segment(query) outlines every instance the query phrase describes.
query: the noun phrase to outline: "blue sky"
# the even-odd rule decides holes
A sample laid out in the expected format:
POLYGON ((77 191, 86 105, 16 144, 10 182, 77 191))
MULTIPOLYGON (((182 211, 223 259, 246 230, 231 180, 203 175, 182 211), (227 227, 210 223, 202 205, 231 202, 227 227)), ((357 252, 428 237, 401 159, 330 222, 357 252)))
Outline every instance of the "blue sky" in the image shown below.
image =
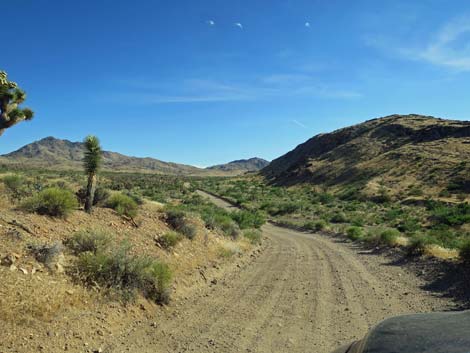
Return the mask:
POLYGON ((6 153, 47 135, 78 141, 89 133, 99 136, 105 149, 137 156, 149 156, 169 161, 204 166, 255 156, 272 160, 316 134, 394 113, 417 113, 464 120, 470 119, 470 2, 454 0, 380 0, 196 0, 148 1, 94 0, 69 1, 47 0, 1 1, 2 29, 8 40, 8 51, 0 56, 0 68, 8 72, 11 80, 17 81, 28 93, 27 104, 35 110, 37 116, 32 122, 19 124, 0 137, 0 153, 6 153))

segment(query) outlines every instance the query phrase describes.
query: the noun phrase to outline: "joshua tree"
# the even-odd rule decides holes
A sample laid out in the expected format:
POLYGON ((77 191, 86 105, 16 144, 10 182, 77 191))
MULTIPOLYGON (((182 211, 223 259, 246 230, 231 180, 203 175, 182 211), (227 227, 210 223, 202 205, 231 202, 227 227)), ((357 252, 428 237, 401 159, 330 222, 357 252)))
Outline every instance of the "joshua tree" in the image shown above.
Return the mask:
POLYGON ((85 206, 85 212, 91 213, 93 205, 94 196, 96 187, 96 178, 97 172, 100 166, 102 158, 102 152, 98 137, 90 135, 85 138, 84 142, 85 146, 84 167, 86 173, 88 177, 87 191, 86 195, 85 206))
POLYGON ((34 114, 32 110, 28 108, 21 108, 18 106, 26 100, 26 94, 23 90, 19 89, 16 83, 8 80, 7 73, 3 71, 0 71, 0 136, 9 128, 22 121, 31 120, 34 114))

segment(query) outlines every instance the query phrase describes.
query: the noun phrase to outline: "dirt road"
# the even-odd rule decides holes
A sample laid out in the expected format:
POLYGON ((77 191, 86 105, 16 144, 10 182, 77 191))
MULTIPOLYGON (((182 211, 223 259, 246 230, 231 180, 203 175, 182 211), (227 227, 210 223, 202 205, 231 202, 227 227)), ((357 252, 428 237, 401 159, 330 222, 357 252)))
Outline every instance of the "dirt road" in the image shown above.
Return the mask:
MULTIPOLYGON (((403 313, 432 311, 450 309, 451 303, 422 290, 420 280, 400 267, 389 265, 389 260, 355 248, 350 244, 320 235, 306 234, 265 224, 263 231, 267 238, 262 252, 243 265, 227 272, 214 284, 209 281, 206 288, 166 309, 162 317, 155 318, 157 328, 146 323, 136 327, 111 345, 104 351, 119 352, 304 352, 326 353, 340 345, 363 336, 370 327, 386 317, 403 313)), ((208 196, 221 207, 230 207, 224 201, 208 196)))

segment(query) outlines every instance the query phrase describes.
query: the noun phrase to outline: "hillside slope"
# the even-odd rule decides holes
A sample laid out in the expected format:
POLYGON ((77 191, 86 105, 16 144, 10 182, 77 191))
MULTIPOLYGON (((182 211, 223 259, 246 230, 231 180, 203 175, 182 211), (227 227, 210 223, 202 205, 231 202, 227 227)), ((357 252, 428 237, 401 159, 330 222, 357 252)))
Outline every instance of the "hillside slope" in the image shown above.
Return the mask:
POLYGON ((237 160, 224 164, 212 166, 207 168, 209 170, 217 170, 231 172, 235 171, 244 172, 255 172, 260 170, 264 168, 269 165, 269 161, 256 157, 254 158, 237 160))
POLYGON ((347 189, 363 190, 374 193, 379 189, 384 189, 394 194, 398 194, 411 191, 418 196, 449 192, 458 193, 466 193, 470 192, 469 166, 467 162, 470 152, 470 122, 448 120, 411 114, 413 115, 393 115, 368 121, 330 133, 317 135, 274 161, 260 172, 272 183, 282 185, 293 185, 303 183, 310 183, 347 189))
MULTIPOLYGON (((60 169, 81 169, 84 149, 82 142, 72 142, 51 137, 48 137, 24 146, 18 150, 2 156, 0 156, 0 163, 8 164, 23 165, 30 167, 36 167, 60 169)), ((143 171, 170 174, 177 174, 192 175, 207 174, 206 170, 191 166, 161 161, 153 158, 145 158, 131 157, 115 152, 105 151, 103 154, 103 165, 104 169, 115 171, 143 171)))

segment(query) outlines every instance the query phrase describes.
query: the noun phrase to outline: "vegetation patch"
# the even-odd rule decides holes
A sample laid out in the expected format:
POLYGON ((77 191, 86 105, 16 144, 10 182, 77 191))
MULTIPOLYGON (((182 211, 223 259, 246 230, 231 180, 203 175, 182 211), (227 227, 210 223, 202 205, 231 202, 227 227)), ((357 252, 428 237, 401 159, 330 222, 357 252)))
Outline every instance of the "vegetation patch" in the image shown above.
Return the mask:
POLYGON ((88 285, 107 290, 111 294, 116 292, 123 301, 133 300, 138 292, 145 297, 159 303, 168 303, 170 296, 170 284, 172 276, 168 266, 155 259, 143 256, 132 255, 130 244, 123 242, 117 243, 99 242, 90 245, 90 234, 83 233, 74 237, 74 241, 67 243, 78 256, 74 266, 74 273, 76 277, 88 285))
POLYGON ((257 230, 247 230, 243 232, 243 236, 250 241, 253 245, 257 245, 261 243, 262 235, 261 231, 257 230))
POLYGON ((170 231, 170 232, 165 233, 160 236, 156 238, 156 242, 163 248, 166 249, 170 249, 176 246, 178 242, 182 241, 182 237, 180 233, 174 231, 170 231))
POLYGON ((133 199, 128 196, 121 193, 115 193, 108 199, 107 206, 115 210, 119 215, 128 217, 133 219, 137 216, 138 210, 138 205, 133 199))
POLYGON ((22 208, 30 212, 34 212, 43 215, 48 215, 54 217, 66 217, 74 210, 78 208, 78 203, 74 194, 70 191, 53 187, 44 190, 40 192, 28 199, 23 203, 22 208))
POLYGON ((349 239, 356 241, 361 239, 364 237, 364 233, 363 228, 356 226, 352 226, 347 228, 346 233, 349 239))

